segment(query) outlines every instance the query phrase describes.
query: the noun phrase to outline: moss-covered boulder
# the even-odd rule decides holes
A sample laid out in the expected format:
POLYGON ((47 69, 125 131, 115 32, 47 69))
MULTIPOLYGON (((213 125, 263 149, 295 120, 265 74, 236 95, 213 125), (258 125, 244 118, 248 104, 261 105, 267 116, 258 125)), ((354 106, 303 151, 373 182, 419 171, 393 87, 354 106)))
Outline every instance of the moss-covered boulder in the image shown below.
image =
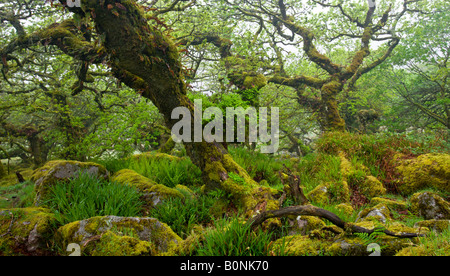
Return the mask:
POLYGON ((361 211, 358 215, 356 220, 357 222, 367 220, 374 220, 378 221, 382 223, 386 223, 390 218, 391 213, 389 209, 386 205, 382 204, 379 204, 371 208, 367 208, 361 211))
POLYGON ((370 171, 367 167, 360 163, 352 164, 346 157, 343 152, 339 152, 341 174, 344 180, 347 181, 350 187, 357 186, 358 190, 365 196, 370 199, 370 198, 386 194, 386 190, 381 182, 375 177, 370 174, 370 171))
POLYGON ((161 184, 158 184, 150 179, 143 176, 132 170, 128 169, 123 169, 114 174, 111 180, 116 182, 125 184, 130 185, 138 189, 142 194, 147 206, 154 207, 168 198, 173 197, 180 198, 184 198, 183 193, 178 189, 171 188, 161 184))
POLYGON ((306 197, 313 202, 317 204, 341 203, 349 202, 350 198, 350 191, 348 185, 346 181, 342 181, 336 182, 331 183, 329 182, 319 185, 314 189, 307 194, 306 197))
POLYGON ((342 203, 335 206, 335 208, 339 211, 343 213, 348 216, 352 215, 354 211, 354 209, 352 205, 348 203, 342 203))
POLYGON ((179 161, 183 159, 180 157, 157 151, 158 152, 146 152, 139 154, 134 155, 130 158, 137 159, 149 159, 160 160, 179 161))
POLYGON ((48 209, 37 207, 32 207, 28 208, 24 208, 6 209, 0 210, 0 255, 8 255, 12 256, 19 255, 50 255, 50 251, 48 247, 51 238, 55 230, 55 217, 48 209))
POLYGON ((403 194, 410 195, 425 188, 435 188, 442 191, 450 192, 450 154, 425 154, 413 159, 405 159, 397 158, 397 162, 396 171, 400 174, 399 189, 403 194))
POLYGON ((409 208, 412 213, 422 217, 427 220, 434 219, 450 219, 450 203, 448 202, 438 195, 432 192, 420 192, 414 194, 410 199, 410 206, 409 208))
MULTIPOLYGON (((179 236, 174 233, 170 227, 154 218, 123 217, 111 216, 106 216, 102 217, 95 217, 80 221, 73 222, 59 228, 55 236, 55 240, 60 248, 66 249, 69 244, 73 243, 79 245, 83 255, 153 255, 171 255, 182 240, 179 236)), ((63 255, 68 253, 61 252, 63 255)))
POLYGON ((294 220, 296 221, 292 221, 292 229, 289 233, 296 233, 304 235, 308 234, 312 231, 315 230, 320 229, 325 226, 325 222, 321 219, 317 217, 311 216, 299 216, 294 220))
POLYGON ((62 160, 48 161, 44 166, 37 169, 33 172, 31 179, 35 184, 36 197, 35 204, 37 206, 41 205, 46 198, 50 190, 50 188, 58 182, 65 182, 77 175, 77 173, 84 172, 91 174, 104 179, 109 179, 109 173, 104 166, 90 162, 83 162, 62 160))

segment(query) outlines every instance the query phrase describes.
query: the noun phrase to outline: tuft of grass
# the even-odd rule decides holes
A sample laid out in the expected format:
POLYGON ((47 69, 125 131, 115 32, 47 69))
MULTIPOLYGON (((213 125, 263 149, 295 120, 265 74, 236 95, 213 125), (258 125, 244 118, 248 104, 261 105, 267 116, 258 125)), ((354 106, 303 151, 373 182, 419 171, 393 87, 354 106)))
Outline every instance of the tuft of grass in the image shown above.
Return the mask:
POLYGON ((224 219, 215 221, 214 228, 210 230, 205 234, 204 239, 197 249, 197 255, 202 256, 270 256, 270 244, 272 240, 272 232, 265 232, 259 228, 257 231, 252 231, 250 226, 244 222, 239 221, 236 217, 231 219, 224 219))
POLYGON ((322 183, 331 182, 338 182, 342 181, 342 177, 340 167, 340 158, 337 156, 321 153, 312 153, 314 154, 309 154, 302 158, 299 163, 298 168, 301 184, 304 188, 306 193, 312 190, 322 183))
POLYGON ((150 156, 146 157, 121 159, 115 159, 96 161, 100 164, 104 165, 108 171, 114 173, 122 169, 130 169, 160 184, 173 188, 177 185, 180 184, 187 186, 194 186, 201 183, 201 171, 193 164, 189 158, 181 158, 174 160, 159 158, 153 158, 150 156))
POLYGON ((140 199, 141 194, 133 187, 118 183, 104 180, 87 173, 80 173, 67 182, 58 182, 51 188, 51 192, 49 198, 45 203, 55 214, 58 221, 63 225, 75 221, 86 219, 91 217, 111 215, 129 217, 140 216, 142 203, 140 199))
POLYGON ((166 199, 163 203, 152 209, 149 215, 167 224, 177 234, 184 239, 189 236, 195 225, 207 225, 212 223, 213 217, 211 214, 210 209, 214 204, 216 202, 217 198, 207 195, 202 195, 198 197, 182 199, 178 198, 172 198, 166 199))
MULTIPOLYGON (((272 156, 258 152, 247 149, 243 147, 229 147, 229 153, 238 164, 247 171, 250 176, 257 182, 262 182, 260 181, 265 180, 272 186, 277 186, 282 184, 279 176, 278 172, 283 170, 283 162, 277 159, 272 156)), ((284 162, 289 168, 293 167, 288 162, 284 162)))

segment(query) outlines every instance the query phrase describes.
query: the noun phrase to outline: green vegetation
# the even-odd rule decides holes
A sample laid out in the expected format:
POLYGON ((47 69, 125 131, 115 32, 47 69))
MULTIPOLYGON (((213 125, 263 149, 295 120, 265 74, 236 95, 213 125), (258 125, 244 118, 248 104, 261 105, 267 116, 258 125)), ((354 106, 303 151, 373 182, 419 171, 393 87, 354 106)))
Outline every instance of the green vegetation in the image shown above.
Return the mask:
POLYGON ((82 7, 69 7, 67 1, 0 0, 0 255, 70 255, 70 249, 87 256, 287 256, 343 256, 370 255, 375 242, 383 255, 450 255, 450 76, 450 4, 449 0, 379 1, 343 0, 185 0, 81 1, 82 7), (182 108, 184 118, 197 118, 194 101, 202 99, 202 109, 213 108, 222 112, 223 118, 208 118, 183 125, 183 135, 214 125, 215 136, 232 121, 237 139, 240 128, 245 132, 244 141, 185 141, 176 143, 171 130, 180 123, 173 112, 182 108), (270 114, 267 126, 258 124, 258 141, 251 141, 250 116, 225 122, 229 110, 254 108, 259 124, 266 107, 270 114), (264 129, 280 138, 278 151, 264 155, 264 129))
POLYGON ((200 256, 268 256, 270 252, 269 243, 270 245, 272 234, 262 231, 261 229, 257 231, 251 231, 250 227, 245 222, 241 222, 238 218, 232 218, 230 219, 216 221, 213 229, 207 232, 202 243, 197 250, 197 254, 200 256))
POLYGON ((50 197, 45 203, 56 216, 58 222, 62 225, 72 222, 98 216, 112 215, 129 217, 140 216, 142 203, 140 200, 140 195, 136 189, 122 184, 102 180, 87 173, 81 173, 65 183, 58 183, 52 188, 50 197))

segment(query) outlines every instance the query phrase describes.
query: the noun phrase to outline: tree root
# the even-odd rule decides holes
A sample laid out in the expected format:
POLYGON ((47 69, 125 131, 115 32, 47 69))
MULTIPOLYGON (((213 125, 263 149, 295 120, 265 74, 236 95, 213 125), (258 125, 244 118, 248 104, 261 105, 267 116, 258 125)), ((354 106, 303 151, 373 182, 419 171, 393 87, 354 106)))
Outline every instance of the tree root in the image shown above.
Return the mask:
POLYGON ((260 225, 266 220, 272 218, 276 218, 294 215, 299 215, 314 216, 324 218, 328 220, 335 225, 345 230, 348 230, 352 233, 365 233, 370 234, 376 231, 385 233, 387 235, 400 238, 408 238, 421 237, 425 236, 424 234, 414 233, 397 233, 390 231, 386 229, 369 229, 365 228, 346 222, 341 219, 335 214, 329 211, 310 205, 304 205, 300 206, 292 206, 276 210, 272 210, 266 211, 252 218, 248 223, 251 225, 252 229, 256 229, 260 225))

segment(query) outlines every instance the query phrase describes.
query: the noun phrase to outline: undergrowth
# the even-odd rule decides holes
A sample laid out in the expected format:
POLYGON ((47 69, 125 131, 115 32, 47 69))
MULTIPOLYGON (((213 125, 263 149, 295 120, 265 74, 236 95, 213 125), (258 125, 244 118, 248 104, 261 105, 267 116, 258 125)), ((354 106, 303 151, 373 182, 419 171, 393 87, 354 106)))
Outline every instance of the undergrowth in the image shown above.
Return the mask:
POLYGON ((44 203, 56 216, 57 221, 62 225, 75 221, 86 219, 97 216, 106 216, 111 215, 127 217, 132 217, 139 216, 142 210, 141 206, 143 204, 140 200, 140 193, 133 187, 118 183, 100 179, 88 173, 80 173, 67 182, 59 182, 52 187, 49 199, 44 203))

